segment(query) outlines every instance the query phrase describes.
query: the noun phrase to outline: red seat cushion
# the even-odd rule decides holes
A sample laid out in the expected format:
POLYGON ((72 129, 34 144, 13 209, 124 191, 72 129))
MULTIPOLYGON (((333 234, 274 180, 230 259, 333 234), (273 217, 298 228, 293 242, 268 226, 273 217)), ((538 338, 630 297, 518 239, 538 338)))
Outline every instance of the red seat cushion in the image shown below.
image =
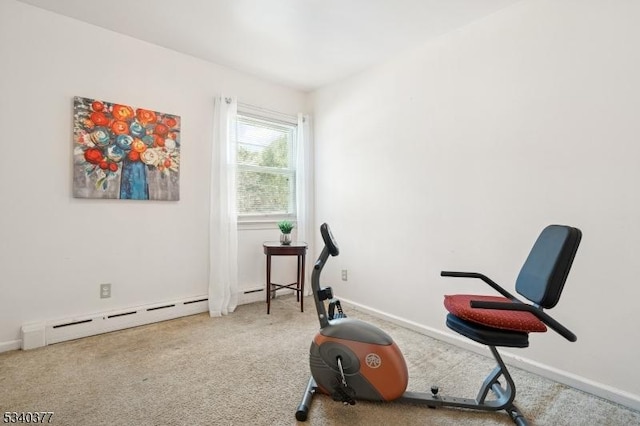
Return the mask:
POLYGON ((494 302, 511 302, 508 298, 497 296, 462 295, 445 295, 444 306, 451 314, 468 321, 491 327, 507 330, 525 332, 545 332, 548 328, 536 316, 529 312, 491 309, 471 308, 470 304, 470 300, 494 302))

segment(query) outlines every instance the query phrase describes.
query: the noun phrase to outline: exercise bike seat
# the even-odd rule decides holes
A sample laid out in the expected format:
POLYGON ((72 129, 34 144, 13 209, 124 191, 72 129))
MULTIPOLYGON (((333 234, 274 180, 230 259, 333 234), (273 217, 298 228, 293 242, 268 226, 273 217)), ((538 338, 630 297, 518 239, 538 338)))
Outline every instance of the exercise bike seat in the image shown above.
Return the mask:
POLYGON ((446 318, 446 326, 464 336, 482 344, 490 346, 515 347, 519 348, 528 347, 529 343, 527 332, 508 331, 502 330, 465 320, 461 318, 449 313, 446 318))
POLYGON ((487 346, 525 347, 529 345, 528 336, 529 332, 546 332, 548 326, 570 341, 576 341, 575 335, 542 310, 554 307, 558 302, 581 239, 581 231, 576 228, 560 225, 550 225, 542 231, 531 250, 516 280, 516 291, 522 296, 532 303, 528 304, 517 298, 484 275, 477 273, 443 271, 440 275, 450 277, 479 278, 499 292, 502 296, 471 295, 467 294, 445 295, 444 305, 448 312, 446 323, 447 327, 468 338, 487 346))

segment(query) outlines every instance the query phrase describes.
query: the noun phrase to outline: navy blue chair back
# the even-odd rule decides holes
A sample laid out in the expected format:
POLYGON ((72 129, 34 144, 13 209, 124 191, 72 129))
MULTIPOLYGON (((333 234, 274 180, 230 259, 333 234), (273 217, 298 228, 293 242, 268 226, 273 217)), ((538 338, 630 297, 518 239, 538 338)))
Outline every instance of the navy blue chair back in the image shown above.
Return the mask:
POLYGON ((521 295, 542 308, 553 308, 558 302, 581 239, 582 233, 578 228, 561 225, 549 225, 542 231, 531 250, 518 276, 516 283, 516 291, 521 295))

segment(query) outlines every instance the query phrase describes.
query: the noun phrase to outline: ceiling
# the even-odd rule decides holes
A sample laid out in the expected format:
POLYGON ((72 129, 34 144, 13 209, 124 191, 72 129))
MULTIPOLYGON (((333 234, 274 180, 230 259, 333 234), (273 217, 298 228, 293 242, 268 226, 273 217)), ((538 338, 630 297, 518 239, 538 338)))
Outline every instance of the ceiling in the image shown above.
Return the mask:
POLYGON ((520 0, 179 0, 18 0, 23 2, 164 47, 257 76, 263 79, 304 91, 310 91, 363 70, 370 66, 382 62, 401 51, 418 45, 477 20, 515 3, 520 0))

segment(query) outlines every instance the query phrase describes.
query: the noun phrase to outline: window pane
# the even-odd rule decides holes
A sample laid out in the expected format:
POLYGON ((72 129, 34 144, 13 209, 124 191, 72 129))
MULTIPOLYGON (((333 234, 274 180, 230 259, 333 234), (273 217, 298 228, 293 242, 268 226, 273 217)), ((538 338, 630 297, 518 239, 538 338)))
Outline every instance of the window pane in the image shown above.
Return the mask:
POLYGON ((294 180, 291 175, 278 173, 273 173, 244 170, 239 170, 237 183, 238 187, 238 214, 282 214, 291 213, 293 203, 291 199, 293 185, 292 184, 294 180))
POLYGON ((289 215, 295 213, 295 162, 294 158, 296 126, 271 121, 265 119, 239 115, 236 130, 238 172, 237 177, 237 207, 239 215, 289 215))
POLYGON ((291 166, 291 137, 293 132, 291 128, 280 128, 273 126, 268 127, 265 123, 254 120, 249 121, 239 120, 237 132, 238 142, 238 164, 252 165, 270 167, 287 168, 291 166))

